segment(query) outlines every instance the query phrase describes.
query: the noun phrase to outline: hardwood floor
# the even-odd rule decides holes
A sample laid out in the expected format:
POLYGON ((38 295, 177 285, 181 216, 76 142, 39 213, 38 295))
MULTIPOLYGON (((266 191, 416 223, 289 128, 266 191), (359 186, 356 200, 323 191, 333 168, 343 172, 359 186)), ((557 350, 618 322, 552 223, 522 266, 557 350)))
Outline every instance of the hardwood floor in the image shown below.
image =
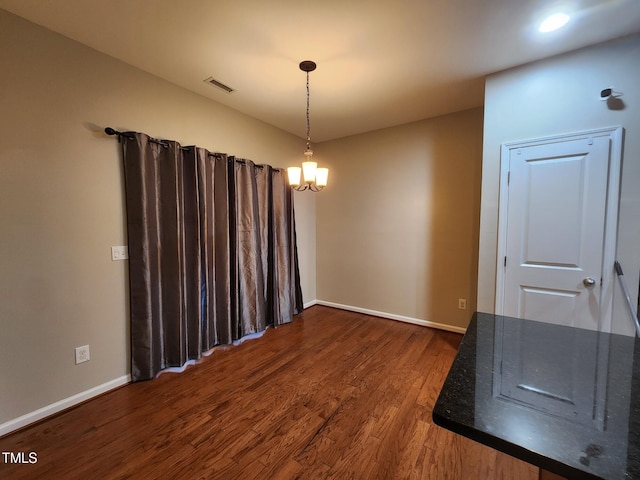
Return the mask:
POLYGON ((0 479, 102 479, 121 478, 144 479, 406 479, 538 479, 538 469, 432 424, 431 410, 456 352, 461 335, 315 305, 296 318, 292 324, 268 330, 263 337, 215 353, 180 374, 167 373, 152 381, 127 385, 34 426, 0 439, 0 452, 37 452, 36 464, 8 464, 0 459, 0 479))

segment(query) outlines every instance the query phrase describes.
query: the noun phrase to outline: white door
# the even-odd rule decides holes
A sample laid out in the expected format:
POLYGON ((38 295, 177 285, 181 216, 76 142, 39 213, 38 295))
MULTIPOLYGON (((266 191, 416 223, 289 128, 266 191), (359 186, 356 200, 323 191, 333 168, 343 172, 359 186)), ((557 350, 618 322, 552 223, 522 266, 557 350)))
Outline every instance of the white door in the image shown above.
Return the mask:
POLYGON ((619 159, 614 160, 622 128, 616 128, 512 144, 503 146, 503 171, 506 175, 501 190, 501 215, 502 244, 498 247, 502 257, 499 262, 498 279, 497 312, 509 316, 597 330, 608 330, 608 302, 603 303, 603 292, 610 289, 614 251, 605 252, 614 248, 615 226, 619 177, 619 159))

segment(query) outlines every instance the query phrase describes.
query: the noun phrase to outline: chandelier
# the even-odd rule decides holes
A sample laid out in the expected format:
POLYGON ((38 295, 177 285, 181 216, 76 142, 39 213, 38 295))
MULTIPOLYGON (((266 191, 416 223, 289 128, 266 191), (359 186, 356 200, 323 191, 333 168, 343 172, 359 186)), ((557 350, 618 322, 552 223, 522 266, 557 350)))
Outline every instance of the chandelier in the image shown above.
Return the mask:
POLYGON ((310 146, 310 137, 309 92, 309 72, 316 70, 316 64, 312 61, 306 60, 299 63, 299 68, 306 73, 306 116, 307 136, 306 149, 304 153, 306 158, 301 167, 290 167, 287 169, 288 173, 289 184, 297 191, 309 190, 315 192, 322 190, 327 185, 328 173, 328 168, 318 168, 316 162, 312 160, 313 152, 310 146))

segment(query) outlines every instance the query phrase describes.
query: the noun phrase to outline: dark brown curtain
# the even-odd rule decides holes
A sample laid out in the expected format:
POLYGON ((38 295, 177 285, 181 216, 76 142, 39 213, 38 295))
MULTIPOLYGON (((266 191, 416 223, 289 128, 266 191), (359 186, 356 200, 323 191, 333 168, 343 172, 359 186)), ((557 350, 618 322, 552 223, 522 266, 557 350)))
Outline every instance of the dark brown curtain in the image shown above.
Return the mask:
POLYGON ((132 379, 136 381, 154 378, 162 369, 181 366, 217 345, 228 344, 246 335, 290 322, 294 314, 302 311, 292 194, 282 170, 194 147, 182 147, 176 142, 155 140, 142 133, 128 132, 121 135, 125 175, 130 277, 132 379))

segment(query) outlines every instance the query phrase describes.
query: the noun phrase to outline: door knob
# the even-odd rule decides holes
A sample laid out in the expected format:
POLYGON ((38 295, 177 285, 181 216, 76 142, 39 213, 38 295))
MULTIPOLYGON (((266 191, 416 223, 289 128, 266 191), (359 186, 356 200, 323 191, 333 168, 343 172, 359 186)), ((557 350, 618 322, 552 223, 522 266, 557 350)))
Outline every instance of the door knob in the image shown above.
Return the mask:
POLYGON ((583 283, 586 287, 590 287, 594 285, 595 285, 596 281, 591 277, 586 277, 585 279, 584 277, 583 283))

